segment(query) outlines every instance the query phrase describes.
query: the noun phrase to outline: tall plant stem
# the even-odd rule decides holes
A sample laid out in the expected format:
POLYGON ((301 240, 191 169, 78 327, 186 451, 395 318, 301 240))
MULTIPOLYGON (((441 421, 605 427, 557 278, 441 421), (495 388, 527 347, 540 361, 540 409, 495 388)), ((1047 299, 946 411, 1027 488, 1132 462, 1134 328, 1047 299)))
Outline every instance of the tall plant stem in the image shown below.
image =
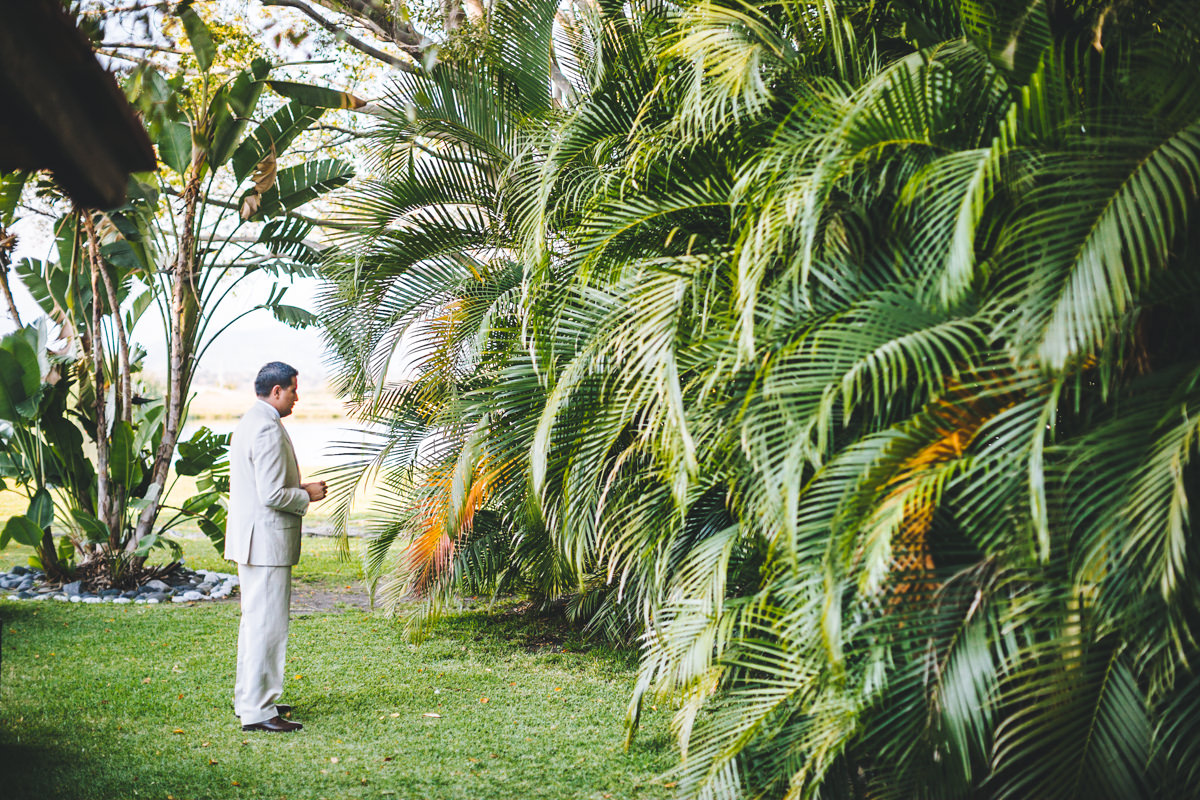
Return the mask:
POLYGON ((22 323, 9 286, 8 275, 11 264, 11 253, 10 249, 16 238, 0 227, 0 291, 3 295, 8 308, 8 312, 16 327, 22 327, 22 323))
MULTIPOLYGON (((100 275, 103 280, 117 338, 119 353, 119 372, 120 390, 116 396, 114 416, 132 424, 132 384, 128 338, 124 323, 119 311, 119 301, 115 285, 107 267, 107 263, 101 258, 99 262, 100 275)), ((95 230, 90 218, 85 227, 91 248, 98 250, 99 244, 95 236, 95 230)))
POLYGON ((109 495, 109 462, 110 458, 106 409, 103 338, 101 332, 103 313, 100 291, 102 280, 100 276, 103 268, 93 221, 90 213, 78 209, 76 215, 82 222, 86 236, 90 266, 92 300, 92 328, 90 337, 95 401, 95 408, 97 463, 97 517, 108 526, 110 546, 119 547, 121 521, 113 518, 109 495))
POLYGON ((157 517, 163 491, 176 445, 191 371, 189 362, 192 355, 192 335, 195 329, 195 296, 194 273, 196 265, 195 240, 195 222, 199 203, 204 153, 198 149, 189 170, 183 194, 184 212, 178 239, 178 253, 172 277, 170 370, 167 393, 167 414, 152 473, 151 491, 156 487, 161 496, 146 506, 138 520, 134 535, 127 544, 127 550, 133 551, 150 532, 157 517))

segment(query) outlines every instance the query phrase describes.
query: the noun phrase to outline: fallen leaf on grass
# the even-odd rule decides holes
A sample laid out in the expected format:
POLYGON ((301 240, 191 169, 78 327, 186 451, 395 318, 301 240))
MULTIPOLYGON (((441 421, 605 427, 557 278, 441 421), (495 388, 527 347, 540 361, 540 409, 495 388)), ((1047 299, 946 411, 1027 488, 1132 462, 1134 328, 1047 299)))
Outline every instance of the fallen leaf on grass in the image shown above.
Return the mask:
POLYGON ((142 680, 142 684, 149 684, 152 682, 152 678, 148 677, 147 677, 142 680))
POLYGON ((218 763, 218 761, 214 759, 209 759, 208 763, 210 766, 219 764, 218 763))
POLYGON ((183 729, 179 728, 175 728, 172 732, 175 734, 182 734, 186 732, 183 729))
POLYGON ((395 713, 391 713, 389 716, 394 718, 400 716, 400 713, 398 712, 393 712, 395 713))
POLYGON ((485 704, 489 702, 489 698, 485 697, 481 697, 479 701, 481 704, 485 704))
POLYGON ((427 712, 422 715, 424 717, 437 718, 441 718, 442 714, 427 712))

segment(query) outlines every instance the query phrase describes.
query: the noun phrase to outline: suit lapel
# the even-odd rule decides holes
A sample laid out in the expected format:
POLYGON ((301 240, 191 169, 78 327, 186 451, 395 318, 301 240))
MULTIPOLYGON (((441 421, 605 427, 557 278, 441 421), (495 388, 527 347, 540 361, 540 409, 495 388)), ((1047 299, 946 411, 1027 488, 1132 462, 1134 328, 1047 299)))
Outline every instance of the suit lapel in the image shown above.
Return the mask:
POLYGON ((298 460, 295 453, 294 446, 285 426, 284 427, 281 420, 276 420, 276 424, 278 424, 283 434, 283 439, 286 445, 290 458, 290 462, 298 476, 299 470, 298 460))

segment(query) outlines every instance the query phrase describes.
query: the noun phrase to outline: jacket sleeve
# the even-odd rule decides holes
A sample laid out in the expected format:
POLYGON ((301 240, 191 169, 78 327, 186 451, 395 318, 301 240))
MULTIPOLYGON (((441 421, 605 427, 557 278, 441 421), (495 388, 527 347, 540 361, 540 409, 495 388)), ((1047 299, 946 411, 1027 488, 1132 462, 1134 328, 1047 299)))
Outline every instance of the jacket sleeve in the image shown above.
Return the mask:
POLYGON ((310 502, 309 494, 303 488, 287 486, 287 466, 281 432, 276 424, 262 428, 255 437, 252 456, 256 486, 260 502, 268 508, 303 516, 310 502))

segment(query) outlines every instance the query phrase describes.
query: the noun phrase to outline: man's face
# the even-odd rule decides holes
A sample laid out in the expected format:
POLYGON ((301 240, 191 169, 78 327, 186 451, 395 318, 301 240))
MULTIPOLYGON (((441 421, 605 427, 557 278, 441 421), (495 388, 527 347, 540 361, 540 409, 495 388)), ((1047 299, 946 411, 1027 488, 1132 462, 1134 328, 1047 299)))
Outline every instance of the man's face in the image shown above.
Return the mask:
POLYGON ((288 387, 274 386, 268 401, 279 413, 282 418, 291 414, 294 406, 298 400, 298 377, 293 377, 288 387))

